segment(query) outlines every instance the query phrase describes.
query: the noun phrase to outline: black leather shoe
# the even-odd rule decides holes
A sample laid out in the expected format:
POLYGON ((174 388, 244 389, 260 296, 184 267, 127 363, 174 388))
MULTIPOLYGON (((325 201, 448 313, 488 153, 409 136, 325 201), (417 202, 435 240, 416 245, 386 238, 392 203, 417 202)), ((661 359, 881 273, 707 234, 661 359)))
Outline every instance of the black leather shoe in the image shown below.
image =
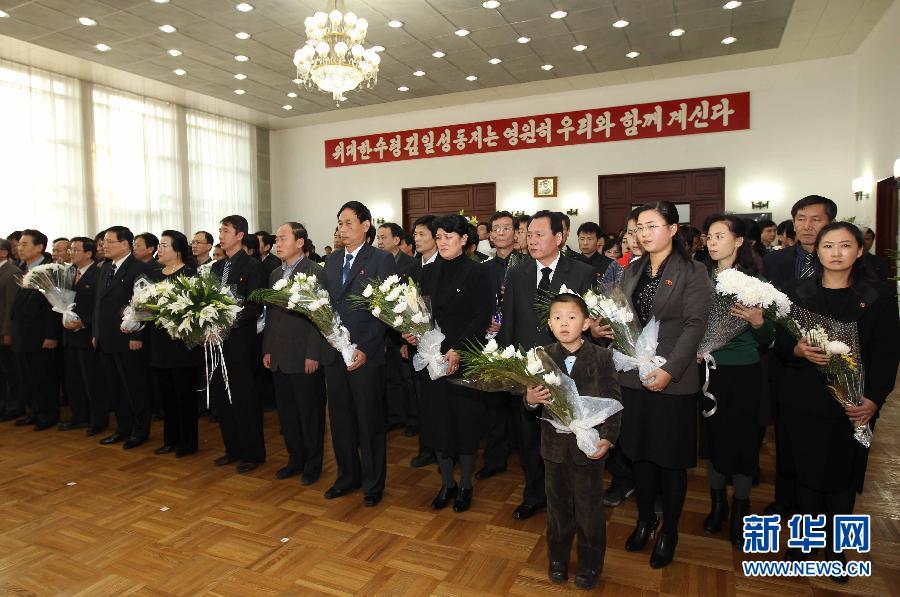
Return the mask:
POLYGON ((589 570, 581 570, 576 574, 574 582, 577 589, 590 590, 595 588, 599 581, 599 571, 589 570))
POLYGON ((657 518, 651 521, 643 521, 639 520, 635 529, 626 541, 625 549, 632 552, 642 550, 649 539, 654 533, 659 524, 659 519, 657 518))
POLYGON ((453 508, 454 512, 461 513, 469 510, 470 509, 473 493, 473 489, 471 488, 460 488, 456 497, 453 508))
POLYGON ((62 422, 64 423, 59 423, 58 428, 61 431, 66 431, 85 428, 87 427, 87 423, 67 422, 62 422))
POLYGON ((444 508, 448 505, 449 501, 455 498, 458 492, 458 486, 456 485, 450 488, 442 487, 441 489, 431 503, 431 508, 434 510, 439 510, 444 508))
POLYGON ((34 425, 34 431, 43 431, 57 426, 57 421, 51 422, 39 422, 34 425))
POLYGON ((333 499, 341 497, 350 493, 359 488, 359 485, 355 486, 347 487, 344 488, 332 487, 325 491, 324 495, 325 499, 333 499))
POLYGON ((731 511, 730 528, 730 537, 732 544, 736 547, 741 548, 744 542, 743 525, 744 517, 748 515, 750 511, 750 503, 749 499, 745 499, 733 498, 731 511))
POLYGON ((728 517, 729 510, 727 500, 727 494, 725 489, 710 489, 711 505, 711 510, 704 520, 703 527, 705 532, 711 534, 720 533, 723 523, 728 517))
POLYGON ((661 532, 658 536, 650 558, 650 564, 651 568, 658 569, 666 566, 672 562, 677 544, 678 538, 678 534, 668 534, 661 532))
POLYGON ((259 465, 259 463, 251 461, 241 461, 237 466, 235 471, 239 474, 244 474, 256 469, 259 465))
POLYGON ((613 481, 610 485, 608 489, 603 493, 602 504, 608 507, 617 507, 629 497, 633 494, 635 490, 633 485, 630 485, 623 482, 617 482, 613 481))
POLYGON ((124 441, 127 437, 123 434, 115 433, 98 441, 102 445, 109 445, 117 443, 124 441))
POLYGON ((555 583, 565 583, 568 579, 568 563, 566 562, 551 561, 549 564, 548 575, 549 580, 555 583))
POLYGON ((28 426, 33 425, 37 422, 35 417, 31 415, 28 415, 16 420, 14 424, 18 427, 28 426))
POLYGON ((475 473, 475 478, 478 480, 484 480, 489 478, 495 475, 507 471, 506 467, 501 468, 497 468, 489 467, 485 466, 479 470, 475 473))
POLYGON ((414 468, 419 468, 427 466, 436 463, 435 457, 433 453, 419 453, 418 455, 412 458, 410 462, 410 466, 414 468))
POLYGON ((123 444, 123 449, 128 450, 139 446, 143 444, 147 441, 147 438, 143 438, 131 437, 123 444))
POLYGON ((175 449, 174 446, 168 445, 164 445, 154 450, 154 454, 158 455, 162 455, 170 453, 176 450, 175 449))
POLYGON ((546 503, 534 505, 522 503, 513 511, 513 518, 517 520, 522 520, 530 518, 540 509, 546 507, 546 503))
POLYGON ((92 427, 88 428, 85 435, 88 437, 94 436, 104 432, 108 428, 104 427, 92 427))
POLYGON ((311 475, 303 474, 300 480, 300 484, 304 486, 308 486, 316 483, 319 479, 319 475, 311 475))
POLYGON ((363 503, 365 507, 373 507, 379 503, 382 499, 383 495, 382 493, 375 494, 365 495, 363 499, 363 503))
POLYGON ((286 466, 281 468, 276 472, 275 477, 278 480, 283 480, 295 475, 299 472, 297 469, 291 466, 286 466))
POLYGON ((223 466, 237 462, 238 458, 230 456, 226 454, 215 459, 212 463, 216 466, 223 466))
POLYGON ((187 449, 180 449, 180 448, 176 450, 175 455, 176 458, 181 458, 193 454, 197 452, 197 448, 187 449))

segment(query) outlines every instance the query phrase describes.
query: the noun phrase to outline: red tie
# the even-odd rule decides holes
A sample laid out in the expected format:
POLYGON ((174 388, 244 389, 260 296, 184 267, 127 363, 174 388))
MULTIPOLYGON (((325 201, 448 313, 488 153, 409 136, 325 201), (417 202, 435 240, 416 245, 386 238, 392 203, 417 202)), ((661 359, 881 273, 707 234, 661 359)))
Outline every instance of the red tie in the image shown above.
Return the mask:
POLYGON ((76 284, 79 282, 81 275, 81 271, 80 269, 76 269, 76 273, 74 279, 74 284, 76 284))

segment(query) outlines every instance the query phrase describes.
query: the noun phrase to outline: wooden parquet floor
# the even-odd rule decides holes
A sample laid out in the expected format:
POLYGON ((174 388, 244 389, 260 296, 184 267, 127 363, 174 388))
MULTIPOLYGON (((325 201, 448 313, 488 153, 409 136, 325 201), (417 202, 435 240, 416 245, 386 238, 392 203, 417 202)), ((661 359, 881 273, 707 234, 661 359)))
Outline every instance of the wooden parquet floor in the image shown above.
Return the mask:
MULTIPOLYGON (((275 412, 265 416, 269 462, 248 475, 236 475, 231 467, 214 468, 211 461, 222 452, 217 426, 201 420, 201 452, 183 459, 151 454, 158 445, 162 426, 155 423, 150 442, 132 451, 100 446, 80 431, 39 433, 7 423, 0 426, 0 595, 427 595, 578 595, 571 580, 566 587, 551 584, 546 577, 545 515, 518 522, 510 516, 521 494, 522 474, 512 458, 509 471, 475 485, 473 508, 465 514, 430 510, 429 505, 441 482, 435 468, 413 469, 408 466, 417 442, 396 431, 389 435, 387 492, 376 508, 362 508, 360 492, 329 502, 322 495, 334 479, 334 462, 329 448, 322 479, 312 487, 301 487, 297 478, 276 482, 273 473, 287 462, 275 412)), ((706 536, 701 528, 709 500, 704 469, 691 470, 676 560, 662 571, 648 566, 649 553, 627 553, 622 546, 636 519, 633 499, 615 509, 608 509, 608 551, 598 595, 833 595, 900 595, 900 408, 897 391, 885 408, 872 450, 865 494, 857 501, 857 511, 873 516, 873 550, 861 558, 873 561, 873 576, 840 586, 827 579, 745 579, 739 566, 744 554, 732 549, 725 536, 706 536)), ((773 445, 768 437, 762 453, 763 481, 751 496, 756 513, 772 498, 773 445)))

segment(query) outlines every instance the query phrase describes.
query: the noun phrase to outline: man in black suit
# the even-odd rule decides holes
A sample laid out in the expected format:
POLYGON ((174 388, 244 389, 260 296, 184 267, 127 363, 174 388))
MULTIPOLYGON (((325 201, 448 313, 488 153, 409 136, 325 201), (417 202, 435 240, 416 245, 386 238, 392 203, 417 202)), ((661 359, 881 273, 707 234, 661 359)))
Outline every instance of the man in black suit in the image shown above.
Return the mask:
POLYGON ((599 225, 593 222, 584 222, 577 230, 577 238, 580 252, 578 256, 581 260, 594 268, 596 281, 600 284, 613 284, 621 278, 623 267, 603 253, 603 236, 599 225))
POLYGON ((100 441, 104 446, 124 441, 123 449, 130 449, 144 443, 149 437, 151 410, 149 359, 144 342, 144 331, 124 333, 121 328, 123 310, 130 304, 136 279, 149 276, 148 265, 131 255, 134 238, 132 232, 124 226, 113 226, 104 232, 104 247, 106 258, 100 269, 92 322, 93 343, 98 353, 106 385, 114 404, 117 422, 116 432, 100 441))
MULTIPOLYGON (((837 217, 837 206, 831 199, 817 195, 810 195, 796 202, 791 209, 796 241, 793 246, 767 253, 764 258, 764 274, 773 285, 782 290, 790 281, 814 277, 821 269, 815 250, 815 240, 820 230, 837 217)), ((786 453, 786 445, 779 441, 780 431, 778 406, 782 398, 778 390, 782 375, 783 364, 775 352, 769 359, 769 380, 774 400, 773 405, 776 439, 776 462, 775 501, 766 506, 766 514, 787 515, 796 508, 795 495, 796 477, 791 465, 792 457, 786 453)))
MULTIPOLYGON (((554 339, 546 325, 539 325, 534 303, 541 295, 554 296, 563 284, 580 295, 591 287, 595 277, 593 269, 585 263, 561 253, 559 247, 563 246, 563 221, 560 213, 543 210, 535 213, 528 228, 529 253, 534 260, 514 269, 508 277, 502 311, 502 323, 497 339, 501 346, 515 345, 528 349, 553 343, 554 339)), ((543 462, 540 453, 540 421, 522 405, 518 404, 516 410, 521 460, 525 474, 525 486, 522 503, 513 511, 516 519, 529 518, 539 509, 546 505, 543 462)))
MULTIPOLYGON (((272 371, 281 430, 289 456, 288 464, 276 472, 278 480, 300 473, 302 485, 310 485, 318 480, 322 470, 326 399, 324 373, 320 366, 323 361, 331 362, 335 357, 335 351, 328 348, 320 332, 307 318, 281 307, 268 306, 266 310, 266 324, 263 343, 263 365, 272 371)), ((289 281, 298 273, 321 275, 322 267, 305 256, 303 249, 308 237, 307 230, 300 223, 288 222, 277 228, 274 247, 284 264, 269 275, 269 286, 273 287, 281 280, 289 281)))
POLYGON ((352 308, 348 296, 361 295, 370 278, 384 279, 396 271, 396 264, 390 254, 375 248, 366 242, 372 223, 369 208, 357 201, 349 201, 338 211, 338 225, 343 247, 333 252, 326 263, 323 279, 335 311, 340 317, 357 347, 350 366, 339 358, 325 368, 331 431, 338 472, 334 485, 324 493, 327 500, 340 497, 362 485, 364 493, 364 505, 372 507, 382 499, 386 472, 386 432, 383 397, 385 374, 385 338, 386 326, 367 311, 352 308))
POLYGON ((273 254, 272 250, 277 237, 264 230, 260 230, 255 233, 259 243, 259 258, 267 273, 267 275, 282 267, 282 261, 280 257, 273 254))
MULTIPOLYGON (((254 387, 253 366, 257 359, 262 359, 256 343, 257 320, 263 307, 258 303, 246 300, 223 346, 230 392, 225 388, 222 370, 216 369, 211 388, 226 453, 213 462, 217 467, 237 462, 237 473, 247 473, 266 461, 266 453, 263 431, 263 405, 254 387)), ((267 286, 266 272, 260 261, 247 254, 242 248, 250 229, 247 220, 239 215, 230 215, 220 221, 219 240, 227 258, 213 263, 212 270, 222 281, 223 285, 233 286, 236 296, 246 299, 252 291, 267 286)))
POLYGON ((88 437, 104 431, 108 425, 109 406, 108 395, 102 383, 101 367, 91 341, 91 333, 95 302, 100 279, 100 267, 94 263, 95 244, 92 239, 85 237, 74 237, 70 245, 69 254, 72 265, 76 270, 73 288, 75 292, 75 312, 80 320, 63 324, 65 329, 63 336, 65 352, 65 380, 72 416, 71 421, 58 425, 62 431, 86 427, 88 437))
MULTIPOLYGON (((272 372, 262 366, 263 344, 263 333, 259 330, 255 338, 255 349, 260 357, 255 359, 253 369, 254 384, 263 404, 264 411, 268 412, 276 409, 276 400, 272 372)), ((282 260, 272 252, 275 241, 275 236, 264 230, 260 230, 253 234, 258 242, 259 249, 258 256, 265 272, 267 282, 271 273, 282 268, 282 260)), ((258 322, 258 331, 263 322, 258 322)), ((308 238, 305 249, 309 249, 308 238)))
MULTIPOLYGON (((59 385, 57 348, 61 334, 61 315, 53 311, 49 303, 39 291, 23 287, 16 295, 11 311, 12 333, 12 350, 16 356, 17 368, 24 399, 32 413, 15 422, 17 426, 33 425, 36 431, 47 429, 57 424, 59 417, 59 385)), ((30 272, 36 266, 53 262, 45 254, 48 238, 38 230, 27 229, 22 232, 18 245, 18 254, 30 272)))
POLYGON ((191 241, 191 249, 192 253, 197 260, 198 267, 207 264, 211 259, 210 251, 212 250, 214 242, 213 236, 207 231, 202 230, 195 233, 191 241))
MULTIPOLYGON (((385 396, 387 425, 389 430, 398 427, 405 427, 405 435, 410 437, 416 434, 419 426, 417 402, 413 385, 411 364, 402 354, 402 348, 405 343, 399 333, 393 330, 389 330, 386 337, 386 381, 385 396)), ((402 228, 397 224, 392 222, 379 225, 376 235, 376 247, 393 255, 396 266, 396 270, 403 280, 409 277, 416 260, 402 251, 400 247, 403 236, 402 228)))
POLYGON ((16 419, 24 414, 24 409, 14 354, 11 349, 12 341, 12 329, 11 312, 19 287, 17 281, 22 272, 14 262, 12 255, 12 242, 6 239, 0 239, 0 422, 16 419))
MULTIPOLYGON (((156 254, 159 247, 159 240, 157 236, 149 232, 145 232, 135 236, 133 247, 133 256, 138 260, 146 264, 149 271, 158 271, 164 267, 156 259, 156 254)), ((150 339, 150 335, 145 335, 145 341, 150 339)))

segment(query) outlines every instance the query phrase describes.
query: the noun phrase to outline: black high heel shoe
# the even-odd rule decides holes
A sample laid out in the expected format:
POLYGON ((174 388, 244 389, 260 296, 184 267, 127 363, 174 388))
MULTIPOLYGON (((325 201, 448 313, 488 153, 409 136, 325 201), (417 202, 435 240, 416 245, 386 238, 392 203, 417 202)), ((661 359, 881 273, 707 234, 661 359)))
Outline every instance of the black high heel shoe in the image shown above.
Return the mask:
POLYGON ((656 569, 664 567, 671 563, 674 557, 675 549, 677 545, 678 537, 677 533, 672 534, 668 534, 661 532, 658 536, 650 558, 650 567, 656 569))
POLYGON ((659 519, 655 518, 651 521, 645 521, 639 520, 634 531, 628 538, 625 545, 626 550, 632 552, 639 551, 643 549, 649 539, 654 533, 659 525, 659 519))
POLYGON ((469 510, 472 500, 473 490, 470 486, 469 488, 463 488, 459 489, 458 494, 453 507, 454 512, 461 513, 469 510))
POLYGON ((445 508, 451 500, 455 498, 458 492, 458 485, 448 488, 443 486, 434 499, 431 504, 431 509, 438 510, 445 508))

